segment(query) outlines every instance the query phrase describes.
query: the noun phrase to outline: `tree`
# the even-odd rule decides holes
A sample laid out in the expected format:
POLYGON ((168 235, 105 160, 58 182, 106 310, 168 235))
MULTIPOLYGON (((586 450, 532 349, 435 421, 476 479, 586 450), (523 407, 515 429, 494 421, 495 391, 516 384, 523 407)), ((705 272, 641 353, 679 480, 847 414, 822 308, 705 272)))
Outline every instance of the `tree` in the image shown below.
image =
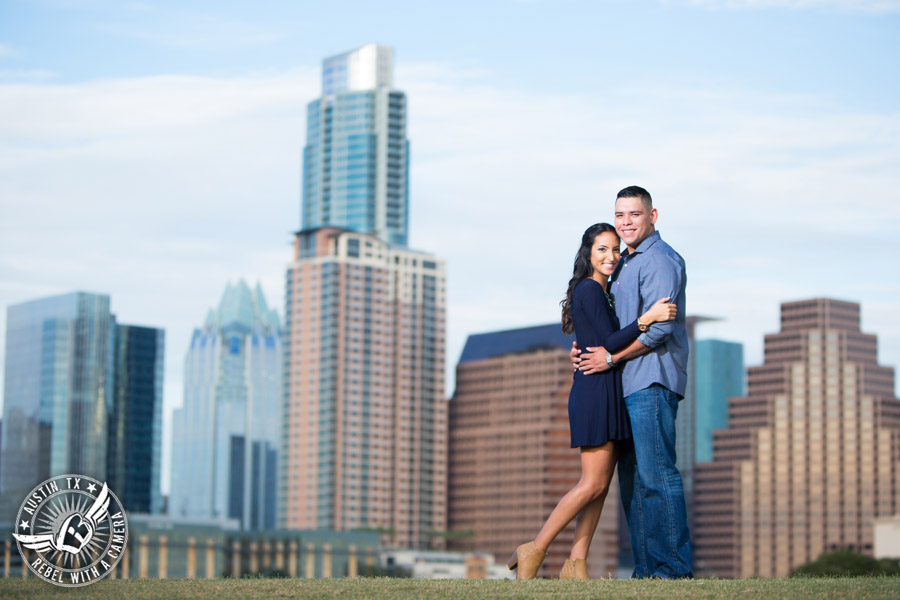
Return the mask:
POLYGON ((800 566, 792 571, 791 577, 817 577, 839 576, 843 577, 889 575, 900 575, 900 559, 877 559, 862 555, 850 550, 838 550, 833 552, 820 555, 816 560, 800 566))

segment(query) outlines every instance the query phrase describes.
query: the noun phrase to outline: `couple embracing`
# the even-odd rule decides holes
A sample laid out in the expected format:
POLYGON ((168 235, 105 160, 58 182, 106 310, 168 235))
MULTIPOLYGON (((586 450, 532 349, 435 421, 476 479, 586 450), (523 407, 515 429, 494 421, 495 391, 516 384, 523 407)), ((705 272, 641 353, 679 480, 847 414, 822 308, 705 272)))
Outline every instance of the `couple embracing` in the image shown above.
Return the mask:
POLYGON ((602 222, 585 230, 562 307, 562 329, 577 336, 571 355, 576 368, 568 405, 572 448, 580 448, 582 473, 580 481, 558 503, 534 541, 519 545, 507 565, 517 571, 517 579, 530 579, 536 576, 550 543, 575 518, 575 536, 570 556, 560 573, 560 578, 588 579, 585 560, 617 462, 621 497, 630 533, 635 565, 633 577, 691 578, 691 547, 682 480, 675 464, 675 416, 686 387, 688 352, 685 312, 686 273, 683 258, 661 239, 654 227, 658 216, 649 193, 639 186, 630 186, 617 193, 614 226, 602 222), (620 255, 620 241, 625 243, 627 249, 620 255))

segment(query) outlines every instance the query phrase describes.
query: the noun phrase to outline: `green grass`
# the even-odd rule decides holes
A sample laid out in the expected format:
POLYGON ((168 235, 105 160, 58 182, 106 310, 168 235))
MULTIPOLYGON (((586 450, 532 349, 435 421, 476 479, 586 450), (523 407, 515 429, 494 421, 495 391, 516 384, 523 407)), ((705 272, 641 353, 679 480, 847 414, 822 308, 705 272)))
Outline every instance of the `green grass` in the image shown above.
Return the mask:
POLYGON ((7 600, 38 600, 43 598, 112 599, 136 600, 153 599, 229 600, 236 599, 320 599, 337 598, 349 600, 376 598, 396 600, 463 599, 558 599, 562 600, 599 599, 731 600, 816 599, 853 600, 900 599, 900 577, 864 577, 860 578, 758 579, 736 580, 700 579, 685 581, 644 580, 640 581, 601 580, 583 581, 539 580, 526 581, 452 580, 427 580, 372 578, 340 579, 312 579, 120 580, 104 580, 82 588, 60 588, 39 580, 0 579, 0 598, 7 600))

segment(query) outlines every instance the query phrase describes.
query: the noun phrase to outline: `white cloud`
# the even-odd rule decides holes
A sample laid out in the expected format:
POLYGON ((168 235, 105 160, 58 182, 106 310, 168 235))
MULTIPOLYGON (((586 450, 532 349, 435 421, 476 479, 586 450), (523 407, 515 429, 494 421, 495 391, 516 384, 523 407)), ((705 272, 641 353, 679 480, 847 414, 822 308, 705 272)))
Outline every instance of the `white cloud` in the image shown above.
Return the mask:
MULTIPOLYGON (((723 317, 703 331, 745 343, 748 363, 760 362, 762 334, 777 331, 779 302, 819 295, 862 301, 864 330, 878 333, 882 363, 900 365, 900 328, 889 325, 900 289, 897 279, 886 278, 889 257, 900 255, 900 204, 894 201, 900 185, 900 114, 851 114, 815 98, 759 95, 740 90, 617 89, 601 98, 576 94, 538 93, 503 87, 477 68, 424 64, 399 67, 394 81, 409 95, 411 152, 411 245, 449 260, 448 369, 454 366, 467 334, 555 321, 577 241, 586 225, 611 218, 615 191, 634 182, 646 186, 655 196, 664 237, 687 258, 689 273, 688 312, 723 317)), ((151 77, 63 85, 31 83, 0 84, 0 114, 16 116, 0 123, 0 305, 76 290, 107 292, 121 322, 165 327, 167 339, 166 402, 168 409, 181 403, 181 366, 193 326, 200 325, 230 279, 260 280, 270 303, 282 308, 284 267, 291 257, 291 232, 299 227, 300 177, 306 103, 319 94, 316 67, 233 78, 151 77)))
POLYGON ((0 59, 4 59, 4 58, 17 56, 19 54, 17 50, 7 44, 0 43, 0 59))
POLYGON ((18 82, 37 83, 50 81, 57 77, 57 73, 48 70, 36 69, 0 69, 0 82, 18 82))
MULTIPOLYGON (((489 86, 485 81, 460 88, 438 76, 412 81, 398 73, 411 100, 412 174, 412 243, 450 259, 450 360, 455 362, 467 333, 555 321, 579 234, 591 222, 610 219, 615 191, 634 182, 647 186, 654 194, 661 214, 660 231, 689 260, 689 312, 726 318, 716 329, 746 344, 748 361, 761 361, 762 334, 777 330, 780 301, 823 295, 862 301, 864 316, 900 291, 900 284, 874 291, 859 283, 880 280, 888 258, 900 249, 900 212, 892 202, 900 177, 891 166, 900 160, 900 115, 847 114, 814 98, 754 95, 743 90, 686 92, 673 89, 624 89, 603 98, 548 93, 536 96, 489 86), (866 244, 868 261, 859 264, 860 240, 866 244), (879 214, 875 228, 867 215, 879 214)), ((886 330, 881 340, 882 360, 900 364, 900 337, 886 330)))

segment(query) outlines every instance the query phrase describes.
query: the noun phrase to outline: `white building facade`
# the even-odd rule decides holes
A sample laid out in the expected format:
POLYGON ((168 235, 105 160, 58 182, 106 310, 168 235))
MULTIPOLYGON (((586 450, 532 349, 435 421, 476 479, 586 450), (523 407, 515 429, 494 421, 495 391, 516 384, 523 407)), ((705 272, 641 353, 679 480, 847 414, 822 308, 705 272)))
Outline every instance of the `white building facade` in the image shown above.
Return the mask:
POLYGON ((203 328, 195 330, 185 361, 183 406, 173 414, 172 481, 169 512, 172 516, 216 519, 231 518, 239 520, 243 529, 271 529, 276 526, 278 457, 281 436, 282 356, 281 328, 276 312, 269 309, 259 286, 252 292, 242 280, 235 285, 228 285, 217 310, 210 311, 203 328))

